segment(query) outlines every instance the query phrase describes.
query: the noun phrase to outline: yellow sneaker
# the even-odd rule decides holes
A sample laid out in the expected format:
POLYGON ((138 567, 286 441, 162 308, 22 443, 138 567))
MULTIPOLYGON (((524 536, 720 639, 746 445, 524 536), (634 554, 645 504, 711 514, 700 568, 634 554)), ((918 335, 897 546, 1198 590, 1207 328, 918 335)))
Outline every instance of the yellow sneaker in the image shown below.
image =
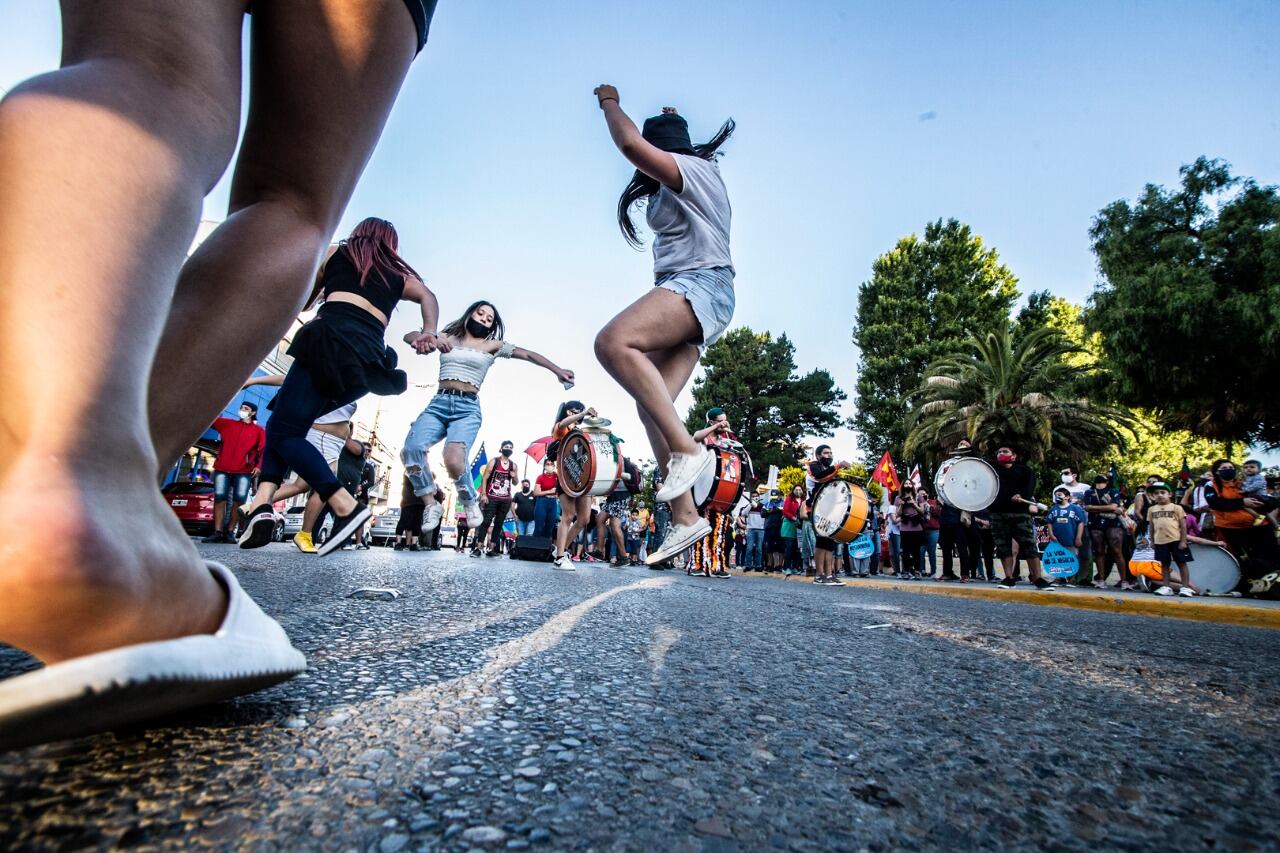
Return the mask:
POLYGON ((299 531, 293 538, 293 542, 298 549, 304 553, 316 553, 317 551, 312 539, 312 534, 304 531, 299 531))

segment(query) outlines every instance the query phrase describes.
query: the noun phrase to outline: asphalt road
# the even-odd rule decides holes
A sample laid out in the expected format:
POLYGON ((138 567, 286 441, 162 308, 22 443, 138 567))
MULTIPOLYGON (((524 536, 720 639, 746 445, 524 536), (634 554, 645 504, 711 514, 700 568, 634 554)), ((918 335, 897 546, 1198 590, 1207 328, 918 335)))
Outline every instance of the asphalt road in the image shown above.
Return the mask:
MULTIPOLYGON (((753 578, 722 580, 599 566, 561 574, 545 565, 380 549, 316 559, 277 544, 253 553, 214 545, 205 553, 227 560, 265 609, 280 619, 311 662, 308 674, 276 688, 139 729, 0 755, 0 848, 116 847, 374 850, 505 848, 628 850, 1042 848, 1275 849, 1280 830, 1280 632, 1175 620, 753 578), (361 586, 394 587, 404 594, 395 601, 348 599, 361 586)), ((22 654, 0 648, 0 678, 31 665, 22 654)))

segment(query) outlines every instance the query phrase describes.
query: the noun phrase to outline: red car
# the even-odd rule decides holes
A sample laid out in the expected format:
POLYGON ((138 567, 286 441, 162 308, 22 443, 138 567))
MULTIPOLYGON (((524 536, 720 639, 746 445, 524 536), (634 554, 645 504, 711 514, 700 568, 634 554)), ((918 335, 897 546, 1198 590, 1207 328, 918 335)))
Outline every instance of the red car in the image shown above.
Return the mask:
POLYGON ((210 483, 202 482, 176 481, 164 487, 162 493, 187 532, 205 536, 213 530, 214 510, 214 486, 210 483))

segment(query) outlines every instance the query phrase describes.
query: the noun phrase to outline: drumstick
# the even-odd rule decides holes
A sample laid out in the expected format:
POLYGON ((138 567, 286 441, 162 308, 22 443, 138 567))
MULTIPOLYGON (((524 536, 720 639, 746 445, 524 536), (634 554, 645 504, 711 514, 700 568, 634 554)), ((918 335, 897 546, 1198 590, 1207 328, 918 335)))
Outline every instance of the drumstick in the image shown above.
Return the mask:
POLYGON ((1016 496, 1010 499, 1013 501, 1036 507, 1040 512, 1047 511, 1048 507, 1036 501, 1027 499, 1020 496, 1016 496))

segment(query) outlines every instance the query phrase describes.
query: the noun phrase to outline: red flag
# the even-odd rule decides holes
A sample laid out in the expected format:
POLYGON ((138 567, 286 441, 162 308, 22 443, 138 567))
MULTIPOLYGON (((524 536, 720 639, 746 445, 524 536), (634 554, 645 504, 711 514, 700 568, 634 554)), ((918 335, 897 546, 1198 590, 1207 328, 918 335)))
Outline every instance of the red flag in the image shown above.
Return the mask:
POLYGON ((895 492, 900 490, 901 484, 889 452, 886 451, 874 472, 871 479, 885 487, 888 491, 895 492))
POLYGON ((917 490, 921 488, 922 484, 922 479, 919 466, 917 463, 912 469, 909 475, 908 480, 913 486, 917 490))

